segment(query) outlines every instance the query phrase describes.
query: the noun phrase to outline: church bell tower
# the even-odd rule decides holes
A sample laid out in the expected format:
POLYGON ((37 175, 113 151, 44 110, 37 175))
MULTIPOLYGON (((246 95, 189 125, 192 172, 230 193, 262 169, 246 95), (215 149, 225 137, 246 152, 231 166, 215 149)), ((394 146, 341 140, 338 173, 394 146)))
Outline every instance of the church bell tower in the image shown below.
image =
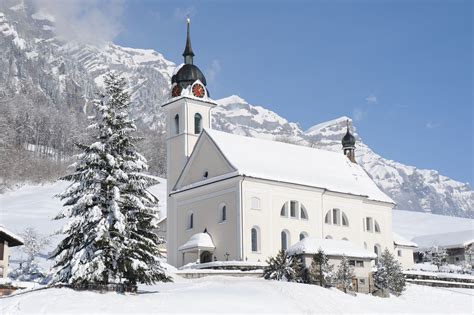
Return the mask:
POLYGON ((347 130, 345 135, 342 139, 342 143, 343 151, 344 155, 348 157, 351 162, 356 163, 357 163, 355 159, 355 144, 356 140, 355 138, 350 131, 350 127, 349 120, 347 120, 347 130))
POLYGON ((191 45, 190 30, 190 20, 188 17, 187 22, 187 32, 185 49, 183 53, 184 63, 177 67, 171 81, 171 93, 170 98, 162 107, 166 115, 167 135, 167 249, 168 264, 177 265, 177 249, 180 244, 176 244, 177 235, 176 214, 176 203, 170 195, 187 161, 192 153, 197 140, 203 129, 211 127, 211 109, 217 104, 209 98, 209 93, 206 87, 206 80, 202 72, 194 63, 194 53, 191 45))

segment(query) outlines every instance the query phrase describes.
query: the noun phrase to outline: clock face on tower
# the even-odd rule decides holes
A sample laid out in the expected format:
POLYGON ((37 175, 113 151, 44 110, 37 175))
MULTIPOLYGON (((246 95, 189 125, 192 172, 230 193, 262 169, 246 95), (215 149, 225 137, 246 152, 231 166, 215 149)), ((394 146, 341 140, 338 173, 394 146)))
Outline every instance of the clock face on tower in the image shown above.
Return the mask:
POLYGON ((172 97, 176 97, 181 95, 182 88, 181 87, 179 84, 176 84, 172 89, 172 97))
POLYGON ((203 98, 205 95, 205 89, 203 85, 199 83, 195 83, 192 87, 192 92, 195 97, 203 98))

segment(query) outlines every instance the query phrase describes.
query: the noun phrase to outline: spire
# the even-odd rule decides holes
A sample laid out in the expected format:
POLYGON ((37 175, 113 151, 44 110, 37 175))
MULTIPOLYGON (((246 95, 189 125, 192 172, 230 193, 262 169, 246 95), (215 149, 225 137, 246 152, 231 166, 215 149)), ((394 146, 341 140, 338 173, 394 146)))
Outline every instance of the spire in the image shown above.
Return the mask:
POLYGON ((346 120, 347 128, 347 132, 349 133, 350 132, 349 127, 349 119, 346 120))
POLYGON ((183 53, 184 60, 185 64, 193 64, 193 61, 194 53, 192 49, 190 35, 190 19, 188 16, 187 21, 187 36, 185 49, 183 53))

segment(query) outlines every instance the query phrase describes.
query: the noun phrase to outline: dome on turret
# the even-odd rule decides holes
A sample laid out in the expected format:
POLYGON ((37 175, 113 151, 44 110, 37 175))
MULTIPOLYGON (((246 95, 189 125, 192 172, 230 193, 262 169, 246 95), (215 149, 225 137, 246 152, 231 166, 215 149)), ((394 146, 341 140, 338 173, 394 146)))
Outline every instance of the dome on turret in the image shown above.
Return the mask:
POLYGON ((184 64, 172 78, 172 84, 177 83, 181 85, 184 88, 192 84, 197 80, 199 80, 205 85, 207 85, 206 79, 203 73, 202 72, 196 65, 192 64, 184 64))
POLYGON ((346 133, 342 139, 342 144, 343 148, 350 147, 355 147, 356 140, 355 138, 350 131, 349 126, 349 121, 347 121, 347 129, 346 133))

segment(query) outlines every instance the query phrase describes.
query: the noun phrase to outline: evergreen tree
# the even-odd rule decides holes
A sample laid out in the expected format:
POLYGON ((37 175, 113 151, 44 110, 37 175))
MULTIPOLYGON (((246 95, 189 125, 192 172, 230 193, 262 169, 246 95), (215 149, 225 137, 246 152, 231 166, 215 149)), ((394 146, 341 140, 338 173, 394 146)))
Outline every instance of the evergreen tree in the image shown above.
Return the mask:
POLYGON ((341 288, 346 294, 347 290, 352 290, 352 280, 355 275, 352 266, 349 265, 349 261, 345 255, 343 255, 342 259, 337 271, 336 276, 336 282, 339 288, 341 288))
POLYGON ((266 261, 267 265, 264 269, 263 277, 266 279, 282 281, 288 281, 292 282, 296 278, 296 274, 293 268, 293 258, 288 256, 284 250, 280 250, 275 257, 271 257, 266 261))
POLYGON ((60 179, 73 182, 59 197, 64 201, 64 209, 55 219, 70 218, 70 222, 62 231, 66 235, 51 256, 57 260, 54 269, 54 281, 73 284, 99 284, 119 283, 135 285, 139 282, 150 283, 170 280, 165 276, 159 261, 160 255, 157 246, 163 242, 153 231, 157 226, 157 198, 147 191, 148 187, 157 183, 156 178, 143 174, 147 167, 147 161, 135 150, 135 144, 138 139, 131 136, 137 129, 128 116, 130 97, 125 90, 125 80, 109 73, 105 78, 105 91, 95 102, 96 111, 95 122, 88 127, 95 131, 95 142, 89 145, 78 145, 82 152, 78 156, 78 162, 74 164, 74 172, 60 179))
POLYGON ((377 270, 374 274, 374 282, 377 287, 381 289, 388 289, 391 293, 396 295, 400 295, 405 289, 406 284, 401 265, 395 258, 391 252, 386 248, 383 252, 380 258, 377 266, 377 270))
POLYGON ((433 246, 428 253, 429 260, 432 264, 437 266, 439 271, 440 267, 447 264, 447 257, 448 255, 446 249, 437 246, 433 246))
POLYGON ((334 266, 329 264, 329 260, 322 249, 319 249, 317 253, 313 255, 311 264, 309 272, 309 278, 311 283, 315 283, 323 287, 329 287, 334 285, 334 274, 333 270, 334 266))
POLYGON ((292 280, 293 282, 304 283, 308 283, 309 281, 309 273, 308 268, 305 267, 303 259, 301 256, 293 256, 292 258, 292 262, 291 266, 294 271, 295 275, 294 279, 292 280))

